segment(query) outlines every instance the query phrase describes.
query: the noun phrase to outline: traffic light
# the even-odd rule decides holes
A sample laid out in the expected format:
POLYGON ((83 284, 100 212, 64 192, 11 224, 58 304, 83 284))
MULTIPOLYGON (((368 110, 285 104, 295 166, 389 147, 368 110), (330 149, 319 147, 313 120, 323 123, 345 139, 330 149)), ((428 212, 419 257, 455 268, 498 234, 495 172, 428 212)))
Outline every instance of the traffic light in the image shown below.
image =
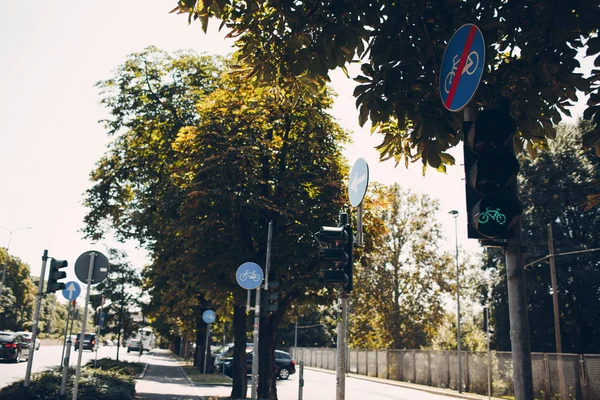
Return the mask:
POLYGON ((269 281, 268 286, 268 291, 266 297, 267 303, 266 308, 268 313, 276 312, 278 310, 278 306, 280 291, 279 293, 280 285, 278 281, 269 281))
POLYGON ((347 213, 341 216, 342 223, 337 227, 332 227, 322 226, 316 236, 319 246, 319 260, 335 263, 336 269, 320 270, 319 275, 319 282, 323 284, 335 284, 340 283, 344 284, 344 289, 349 293, 352 289, 353 285, 352 274, 353 270, 352 265, 353 259, 352 255, 353 249, 353 235, 351 227, 347 222, 347 213))
POLYGON ((511 237, 511 228, 518 220, 522 212, 522 206, 518 198, 516 179, 519 168, 513 146, 513 137, 517 128, 516 123, 509 113, 503 109, 489 109, 480 112, 473 123, 465 122, 465 160, 466 194, 468 221, 468 237, 482 239, 486 238, 507 239, 511 237))
POLYGON ((65 287, 65 283, 57 281, 60 279, 66 278, 66 272, 59 270, 68 266, 68 262, 65 260, 61 260, 51 259, 50 264, 50 270, 48 280, 47 293, 53 293, 59 290, 63 290, 65 287))

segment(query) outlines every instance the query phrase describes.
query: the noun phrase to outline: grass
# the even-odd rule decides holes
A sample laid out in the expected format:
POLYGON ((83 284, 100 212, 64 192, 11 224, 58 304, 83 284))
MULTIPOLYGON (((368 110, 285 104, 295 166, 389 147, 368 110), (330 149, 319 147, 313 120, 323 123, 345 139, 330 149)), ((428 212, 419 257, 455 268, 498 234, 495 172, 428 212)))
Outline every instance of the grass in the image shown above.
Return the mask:
POLYGON ((211 373, 203 374, 202 368, 194 367, 192 360, 186 360, 174 354, 173 355, 179 364, 190 379, 193 382, 197 384, 206 384, 227 385, 231 385, 232 380, 228 376, 220 374, 215 374, 211 373))

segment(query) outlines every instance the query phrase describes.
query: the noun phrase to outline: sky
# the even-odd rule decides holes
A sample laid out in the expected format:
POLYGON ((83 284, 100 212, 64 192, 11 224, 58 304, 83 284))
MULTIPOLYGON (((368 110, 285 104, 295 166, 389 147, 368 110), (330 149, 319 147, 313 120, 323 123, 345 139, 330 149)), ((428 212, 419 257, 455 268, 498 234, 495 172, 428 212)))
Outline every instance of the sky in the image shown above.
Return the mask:
MULTIPOLYGON (((30 266, 33 275, 40 275, 42 251, 48 250, 49 256, 69 261, 67 281, 76 280, 73 268, 78 257, 87 250, 97 250, 107 255, 109 246, 126 250, 134 267, 141 269, 147 261, 147 254, 133 242, 123 244, 108 240, 97 243, 84 240, 81 231, 86 210, 82 204, 83 194, 91 185, 89 174, 105 152, 110 139, 98 121, 106 116, 106 111, 99 103, 99 92, 94 83, 110 77, 113 70, 125 61, 128 55, 151 45, 170 52, 182 49, 225 55, 232 52, 231 43, 224 39, 225 32, 217 32, 218 21, 212 21, 209 35, 203 33, 199 23, 187 24, 187 16, 168 13, 176 5, 176 0, 106 0, 102 1, 50 0, 46 1, 1 1, 0 7, 0 246, 9 248, 10 255, 18 257, 30 266)), ((360 156, 369 164, 370 182, 395 183, 440 200, 440 211, 436 217, 443 226, 447 239, 442 245, 448 250, 455 249, 455 221, 448 211, 458 209, 458 241, 461 248, 477 251, 477 240, 467 239, 466 230, 462 150, 457 147, 450 152, 458 161, 445 175, 432 170, 422 177, 420 162, 408 170, 391 162, 380 163, 375 147, 383 138, 357 125, 358 115, 352 95, 354 83, 338 70, 332 74, 332 84, 338 95, 332 112, 339 124, 353 133, 353 143, 344 152, 351 166, 360 156)), ((582 107, 577 107, 574 116, 580 115, 582 107)))

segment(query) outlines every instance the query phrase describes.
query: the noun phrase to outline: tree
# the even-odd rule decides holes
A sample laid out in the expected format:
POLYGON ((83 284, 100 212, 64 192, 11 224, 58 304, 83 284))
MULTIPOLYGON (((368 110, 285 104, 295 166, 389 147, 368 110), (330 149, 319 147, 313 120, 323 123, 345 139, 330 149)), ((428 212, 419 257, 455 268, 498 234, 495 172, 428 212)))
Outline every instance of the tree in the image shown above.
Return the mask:
MULTIPOLYGON (((541 152, 536 160, 522 160, 520 186, 521 200, 526 211, 522 219, 524 242, 528 252, 525 262, 530 265, 526 268, 527 293, 531 333, 532 351, 555 351, 554 324, 550 271, 547 257, 548 249, 547 224, 552 223, 554 248, 557 254, 575 251, 579 253, 556 257, 557 290, 558 294, 563 351, 571 353, 597 353, 600 348, 593 338, 600 333, 600 321, 592 310, 599 308, 598 296, 600 277, 600 266, 597 253, 589 250, 600 248, 600 242, 596 234, 600 228, 600 211, 597 207, 584 212, 587 193, 600 176, 599 158, 593 151, 581 149, 581 135, 591 127, 582 122, 577 126, 559 125, 556 140, 549 141, 548 151, 541 152), (540 262, 533 262, 541 258, 540 262)), ((498 350, 508 350, 510 346, 505 272, 501 272, 493 288, 493 318, 496 324, 496 342, 498 350)), ((496 253, 489 251, 485 267, 504 271, 503 263, 499 262, 496 253)))
MULTIPOLYGON (((274 224, 272 258, 273 271, 282 283, 278 312, 265 316, 261 324, 261 366, 271 366, 271 370, 260 372, 259 397, 276 398, 274 352, 276 329, 292 301, 325 302, 318 294, 325 292, 317 283, 316 250, 312 234, 324 222, 335 218, 342 205, 343 181, 348 169, 341 157, 341 145, 348 137, 326 111, 332 104, 328 91, 323 91, 310 102, 292 101, 273 87, 255 88, 218 59, 205 68, 190 55, 184 61, 151 49, 131 56, 117 72, 117 76, 99 85, 107 90, 103 102, 109 107, 113 119, 107 125, 117 137, 91 177, 95 184, 86 194, 86 203, 90 208, 86 221, 86 233, 91 237, 101 236, 109 225, 123 238, 137 238, 151 250, 153 261, 146 273, 152 287, 150 308, 156 312, 169 308, 172 326, 189 327, 200 337, 204 325, 199 317, 204 309, 215 307, 220 319, 228 315, 227 304, 233 304, 233 321, 236 341, 232 397, 244 397, 246 392, 244 353, 246 338, 245 293, 235 282, 235 271, 243 262, 252 261, 264 265, 269 220, 274 224), (210 77, 210 85, 198 78, 206 89, 199 90, 194 79, 170 81, 172 77, 194 77, 210 77), (189 316, 195 316, 195 326, 191 325, 189 316), (178 112, 179 101, 186 113, 178 112)), ((203 349, 205 343, 197 340, 198 348, 203 349)), ((213 61, 201 58, 208 65, 213 61)))
POLYGON ((7 254, 6 249, 2 248, 0 251, 0 265, 7 263, 6 277, 2 295, 0 298, 0 324, 3 330, 10 330, 17 331, 23 329, 31 329, 34 311, 35 297, 37 287, 31 278, 29 266, 17 258, 11 257, 6 262, 7 254))
POLYGON ((118 346, 117 351, 117 360, 121 343, 121 335, 124 334, 123 340, 128 337, 131 333, 136 331, 136 325, 133 320, 133 311, 139 307, 139 298, 141 294, 141 288, 142 282, 139 274, 131 265, 127 259, 127 255, 125 252, 112 248, 109 251, 110 268, 108 276, 102 281, 96 285, 96 290, 101 294, 93 299, 96 301, 91 301, 92 306, 96 311, 94 320, 98 323, 100 308, 103 296, 104 300, 104 307, 102 312, 106 315, 104 329, 100 332, 109 333, 116 333, 118 346))
MULTIPOLYGON (((423 165, 442 170, 455 161, 446 151, 461 141, 459 116, 445 110, 439 100, 439 73, 444 51, 454 31, 464 23, 475 23, 482 30, 487 45, 483 81, 474 99, 475 105, 486 107, 496 98, 508 97, 519 128, 518 143, 533 153, 546 139, 555 137, 555 125, 561 121, 560 111, 569 115, 567 107, 576 101, 576 90, 591 94, 587 117, 598 119, 598 69, 588 78, 575 71, 579 66, 576 54, 587 46, 587 55, 596 57, 596 66, 600 66, 600 42, 597 35, 600 10, 596 2, 587 0, 565 1, 530 0, 526 2, 433 0, 425 2, 413 1, 333 1, 291 2, 282 0, 252 1, 216 0, 212 1, 178 0, 174 12, 189 14, 189 21, 199 19, 205 31, 210 17, 217 17, 236 39, 237 59, 251 66, 248 77, 260 81, 275 82, 292 93, 313 95, 328 79, 329 71, 363 60, 354 93, 361 126, 369 119, 374 129, 384 136, 379 148, 382 159, 393 158, 397 163, 421 160, 423 165)), ((592 143, 600 151, 597 129, 592 143)))
POLYGON ((437 327, 444 317, 443 295, 452 291, 454 264, 451 255, 441 252, 438 245, 443 239, 440 225, 433 219, 440 206, 426 195, 419 195, 402 189, 397 183, 389 187, 378 187, 374 193, 376 200, 372 202, 380 206, 373 211, 387 229, 380 239, 375 237, 378 243, 374 251, 360 258, 360 266, 357 270, 357 281, 362 283, 353 294, 352 304, 353 316, 351 321, 352 345, 358 347, 392 348, 396 349, 417 348, 429 345, 437 327))

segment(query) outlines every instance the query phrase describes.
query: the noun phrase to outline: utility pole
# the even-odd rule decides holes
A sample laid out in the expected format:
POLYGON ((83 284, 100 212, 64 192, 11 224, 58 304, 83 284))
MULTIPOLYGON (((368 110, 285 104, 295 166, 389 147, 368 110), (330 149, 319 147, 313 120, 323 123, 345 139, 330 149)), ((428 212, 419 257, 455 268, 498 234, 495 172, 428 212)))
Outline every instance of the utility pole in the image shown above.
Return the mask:
POLYGON ((551 276, 552 291, 555 335, 558 366, 559 387, 561 398, 566 398, 565 378, 564 375, 562 353, 562 344, 560 328, 560 320, 557 285, 555 262, 555 258, 553 242, 552 223, 547 223, 549 255, 551 276))

